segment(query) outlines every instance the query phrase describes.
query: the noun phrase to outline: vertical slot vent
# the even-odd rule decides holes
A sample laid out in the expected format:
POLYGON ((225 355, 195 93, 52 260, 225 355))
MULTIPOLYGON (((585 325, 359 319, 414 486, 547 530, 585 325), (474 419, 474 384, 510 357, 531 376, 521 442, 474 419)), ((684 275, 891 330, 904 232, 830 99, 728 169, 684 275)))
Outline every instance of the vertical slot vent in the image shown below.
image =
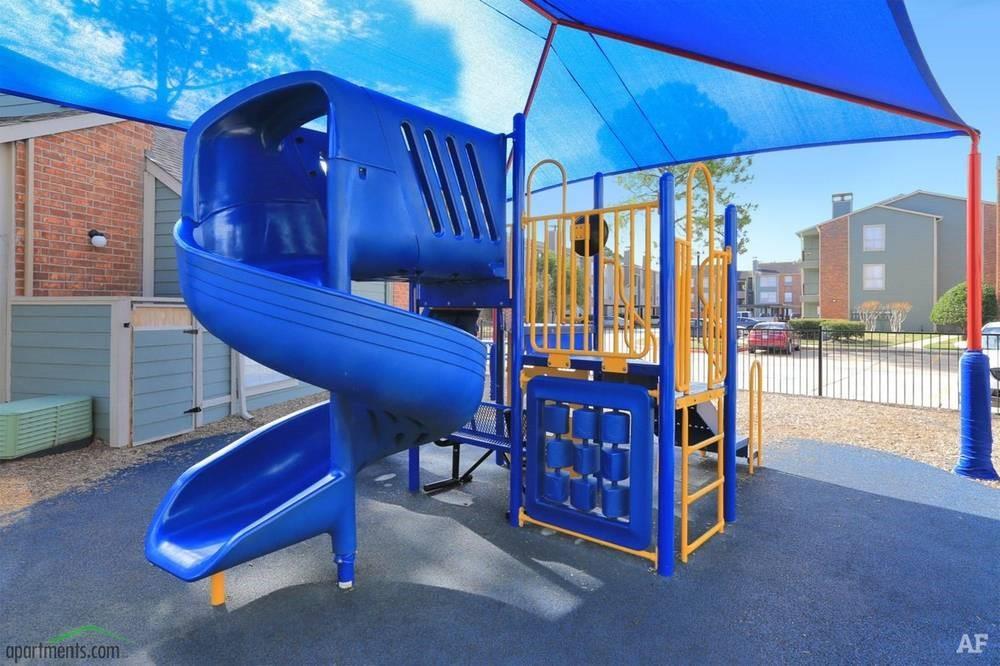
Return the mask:
POLYGON ((468 218, 473 237, 477 240, 481 238, 480 226, 478 217, 474 210, 474 206, 466 177, 454 139, 451 137, 446 137, 446 143, 453 170, 456 175, 459 185, 461 198, 468 218))
POLYGON ((475 151, 474 146, 470 143, 466 143, 466 150, 482 208, 483 216, 486 222, 489 236, 491 240, 496 241, 498 238, 497 232, 487 193, 485 184, 475 151))
POLYGON ((454 235, 458 237, 462 235, 462 229, 455 206, 451 190, 434 134, 428 128, 423 134, 437 177, 442 197, 447 211, 454 235))
POLYGON ((435 203, 432 196, 428 179, 413 133, 412 126, 405 122, 400 125, 404 142, 411 159, 412 164, 419 186, 427 214, 434 232, 439 235, 442 231, 441 224, 435 203))

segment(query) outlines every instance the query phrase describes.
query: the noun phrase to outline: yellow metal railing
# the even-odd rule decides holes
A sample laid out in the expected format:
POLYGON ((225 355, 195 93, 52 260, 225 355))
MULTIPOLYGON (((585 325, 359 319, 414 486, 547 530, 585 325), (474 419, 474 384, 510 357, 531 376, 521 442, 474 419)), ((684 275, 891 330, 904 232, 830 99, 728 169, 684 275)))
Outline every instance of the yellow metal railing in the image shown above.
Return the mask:
POLYGON ((676 401, 681 417, 681 490, 680 494, 681 516, 681 531, 680 548, 681 560, 686 563, 691 554, 716 534, 724 532, 724 449, 726 444, 723 432, 720 428, 718 433, 692 445, 689 433, 690 409, 703 402, 715 401, 718 419, 722 417, 725 398, 724 389, 720 388, 681 397, 676 401), (714 443, 716 447, 717 460, 714 479, 692 492, 690 488, 690 457, 693 453, 702 452, 714 443), (690 508, 696 501, 710 495, 714 491, 716 495, 716 522, 694 540, 690 540, 690 508))
POLYGON ((750 368, 748 385, 749 391, 748 425, 749 429, 747 446, 748 470, 750 474, 754 474, 755 468, 762 465, 762 367, 760 361, 754 361, 750 368))
POLYGON ((710 171, 704 163, 696 163, 689 169, 686 185, 686 208, 684 220, 684 237, 675 239, 676 297, 675 389, 686 394, 691 391, 691 319, 692 291, 696 294, 702 315, 702 321, 698 332, 702 347, 707 357, 705 383, 709 389, 720 385, 726 377, 726 342, 728 302, 728 269, 732 256, 731 249, 723 246, 716 247, 715 219, 715 191, 710 171), (692 245, 695 235, 695 184, 700 174, 705 183, 707 204, 707 256, 694 270, 694 280, 692 280, 692 245))
POLYGON ((525 258, 527 340, 534 351, 547 354, 550 367, 569 367, 570 356, 575 354, 600 357, 604 371, 625 373, 628 360, 658 359, 658 344, 653 332, 652 317, 653 295, 656 288, 656 275, 652 263, 653 229, 658 223, 658 202, 654 201, 566 213, 566 173, 556 160, 543 160, 535 165, 528 174, 524 224, 526 244, 525 258), (554 214, 531 215, 531 182, 538 169, 546 165, 556 166, 562 177, 562 211, 554 214), (597 291, 596 322, 591 295, 597 291), (609 323, 605 312, 610 308, 609 323))
POLYGON ((691 384, 691 337, 692 333, 691 322, 692 288, 691 263, 692 259, 691 240, 685 239, 675 239, 675 301, 676 321, 675 344, 675 387, 678 392, 689 393, 691 384))

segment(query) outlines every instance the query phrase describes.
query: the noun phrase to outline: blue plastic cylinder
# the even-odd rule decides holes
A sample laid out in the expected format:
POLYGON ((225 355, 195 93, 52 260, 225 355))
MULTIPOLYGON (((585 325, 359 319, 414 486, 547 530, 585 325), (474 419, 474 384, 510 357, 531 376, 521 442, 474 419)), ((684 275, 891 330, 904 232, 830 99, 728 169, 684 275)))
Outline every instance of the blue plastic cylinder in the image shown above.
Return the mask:
POLYGON ((574 446, 574 457, 573 466, 576 472, 582 475, 588 475, 593 474, 599 469, 600 447, 595 445, 583 444, 578 444, 574 446))
POLYGON ((570 487, 570 477, 559 471, 545 473, 544 486, 544 494, 547 499, 558 503, 562 503, 566 501, 569 495, 570 487))
POLYGON ((628 515, 629 511, 629 491, 628 487, 622 486, 615 486, 606 484, 602 489, 602 511, 605 516, 611 518, 619 518, 628 515))
POLYGON ((960 475, 979 479, 996 480, 998 475, 992 464, 992 443, 991 417, 992 403, 990 385, 990 365, 988 357, 982 352, 973 350, 963 353, 960 362, 960 456, 954 471, 960 475))
POLYGON ((581 511, 589 512, 595 508, 597 504, 597 491, 598 487, 597 480, 591 477, 581 477, 570 480, 570 500, 572 505, 576 508, 581 511))
POLYGON ((569 408, 565 405, 554 404, 552 405, 546 405, 543 411, 543 424, 546 431, 555 435, 562 435, 568 433, 568 424, 569 408))
POLYGON ((620 449, 605 449, 601 451, 601 473, 602 477, 610 481, 620 481, 626 479, 629 473, 628 466, 628 451, 620 449))
POLYGON ((572 466, 574 457, 572 441, 555 438, 548 441, 546 445, 546 466, 554 468, 563 468, 572 466))
POLYGON ((610 412, 603 415, 601 421, 601 438, 604 443, 617 444, 625 444, 629 442, 629 420, 627 414, 620 412, 610 412))
POLYGON ((574 411, 573 413, 572 434, 574 438, 592 440, 597 438, 597 412, 592 409, 581 408, 574 411))
POLYGON ((353 587, 355 561, 356 553, 349 553, 345 554, 335 554, 334 561, 337 568, 338 586, 342 589, 347 589, 353 587))

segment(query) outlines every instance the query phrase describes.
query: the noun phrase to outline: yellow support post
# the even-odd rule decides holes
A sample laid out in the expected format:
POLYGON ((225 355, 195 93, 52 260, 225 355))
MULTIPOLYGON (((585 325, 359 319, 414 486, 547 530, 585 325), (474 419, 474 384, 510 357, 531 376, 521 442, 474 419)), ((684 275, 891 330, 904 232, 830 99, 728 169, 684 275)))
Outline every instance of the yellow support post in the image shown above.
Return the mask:
POLYGON ((224 572, 219 572, 211 575, 210 580, 210 602, 213 607, 217 607, 225 604, 226 595, 225 590, 225 576, 224 572))
POLYGON ((762 367, 759 360, 753 362, 750 368, 749 379, 748 437, 748 449, 747 453, 748 463, 748 470, 751 475, 755 473, 756 467, 762 466, 762 367))

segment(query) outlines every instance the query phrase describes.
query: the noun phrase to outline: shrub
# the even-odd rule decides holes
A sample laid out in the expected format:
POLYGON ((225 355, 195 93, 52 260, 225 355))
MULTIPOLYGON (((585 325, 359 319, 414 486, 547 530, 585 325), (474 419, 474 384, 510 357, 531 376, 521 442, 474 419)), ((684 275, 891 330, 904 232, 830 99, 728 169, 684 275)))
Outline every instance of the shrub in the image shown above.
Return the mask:
MULTIPOLYGON (((967 318, 967 286, 965 282, 960 282, 945 292, 933 307, 930 316, 932 322, 940 326, 965 330, 967 318)), ((998 313, 996 291, 992 285, 984 285, 982 293, 982 317, 983 323, 995 321, 998 313)))
POLYGON ((820 331, 822 327, 822 320, 817 318, 797 318, 789 320, 789 324, 792 329, 800 333, 813 332, 820 331))
POLYGON ((855 321, 839 319, 824 319, 822 322, 822 330, 829 335, 830 339, 835 340, 863 339, 865 332, 865 323, 860 321, 855 321))

